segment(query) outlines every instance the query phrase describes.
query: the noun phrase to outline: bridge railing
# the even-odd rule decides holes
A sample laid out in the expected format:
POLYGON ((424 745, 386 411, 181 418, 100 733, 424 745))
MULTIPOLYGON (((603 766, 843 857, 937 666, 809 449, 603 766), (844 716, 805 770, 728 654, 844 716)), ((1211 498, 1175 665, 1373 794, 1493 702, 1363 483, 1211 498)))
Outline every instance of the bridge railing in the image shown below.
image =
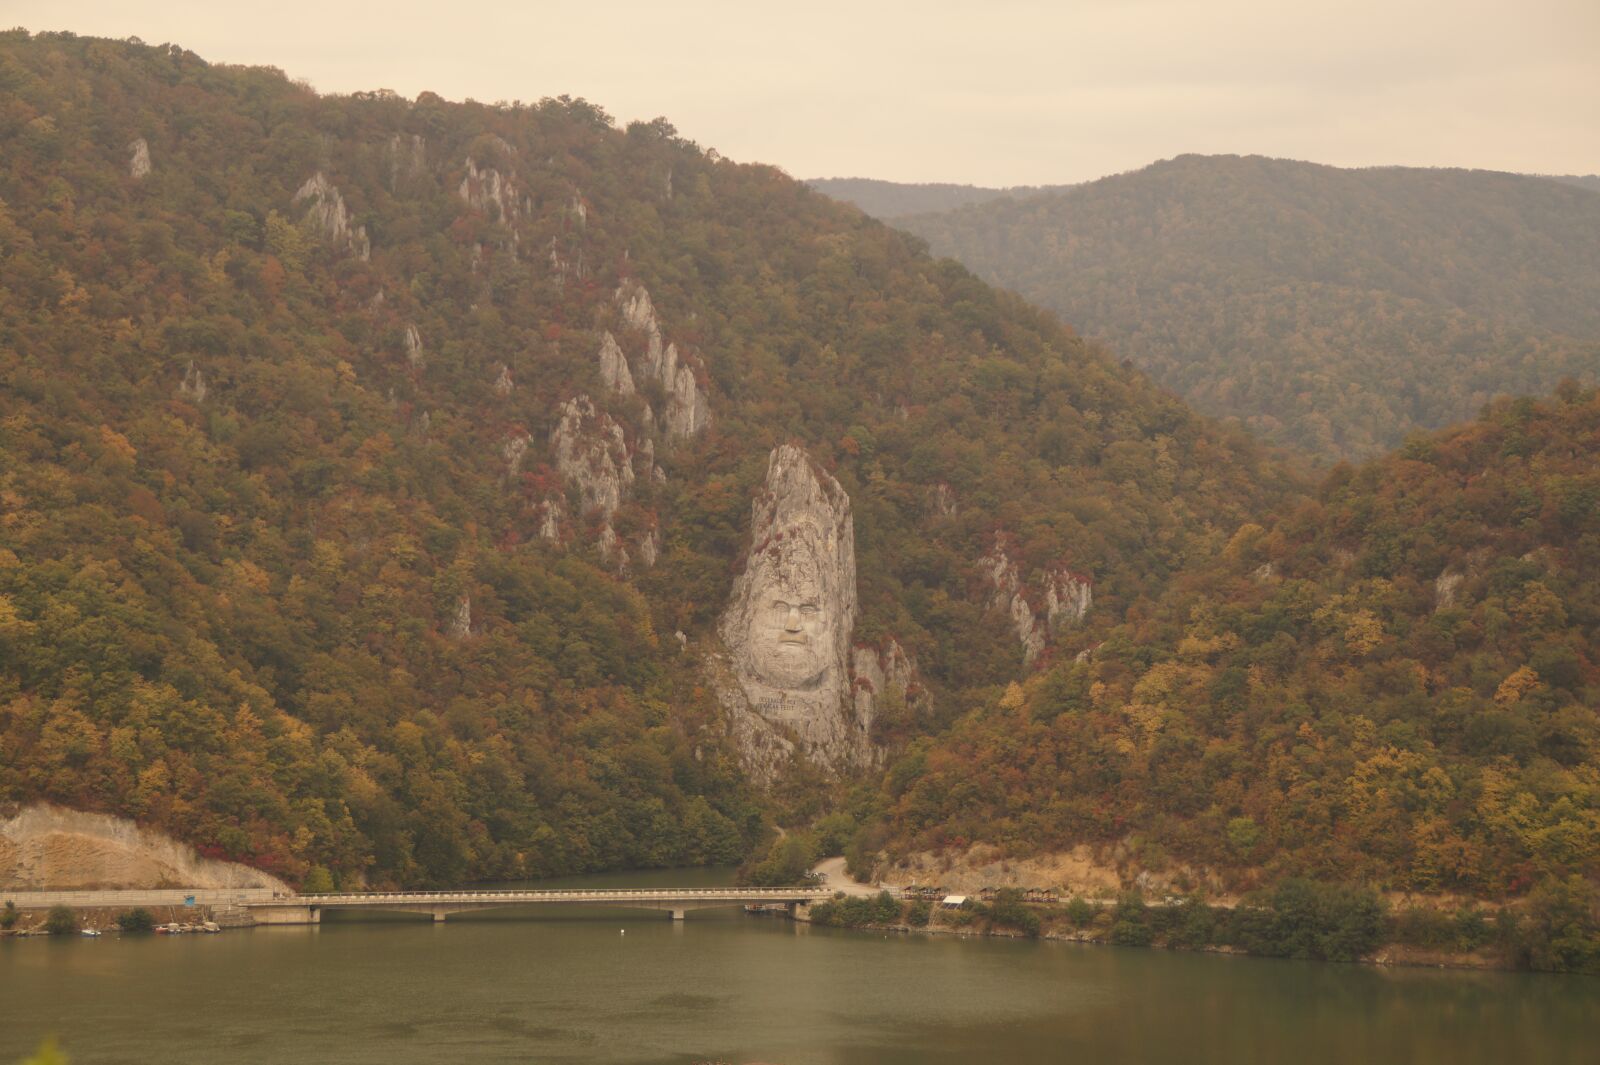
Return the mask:
POLYGON ((470 901, 636 901, 698 899, 740 900, 799 900, 831 897, 832 891, 820 888, 798 887, 794 888, 585 889, 533 889, 438 891, 356 892, 306 893, 260 900, 255 905, 349 904, 381 904, 387 902, 470 901))

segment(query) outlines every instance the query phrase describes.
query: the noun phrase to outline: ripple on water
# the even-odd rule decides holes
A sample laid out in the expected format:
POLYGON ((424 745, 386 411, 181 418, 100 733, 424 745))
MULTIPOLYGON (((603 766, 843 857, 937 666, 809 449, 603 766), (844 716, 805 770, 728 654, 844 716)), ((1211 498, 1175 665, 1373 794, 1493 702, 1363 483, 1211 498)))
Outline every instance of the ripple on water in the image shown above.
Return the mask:
POLYGON ((652 1006, 677 1010, 709 1010, 715 1008, 722 1000, 715 996, 680 992, 674 992, 658 996, 650 1001, 652 1006))

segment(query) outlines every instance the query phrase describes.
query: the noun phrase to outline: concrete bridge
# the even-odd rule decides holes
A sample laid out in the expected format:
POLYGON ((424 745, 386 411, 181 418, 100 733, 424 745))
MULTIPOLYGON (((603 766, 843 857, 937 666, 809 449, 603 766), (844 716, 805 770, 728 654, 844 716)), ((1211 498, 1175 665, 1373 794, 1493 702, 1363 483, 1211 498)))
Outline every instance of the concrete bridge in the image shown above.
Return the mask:
POLYGON ((443 921, 451 914, 497 908, 552 904, 627 907, 667 912, 675 920, 682 920, 690 909, 739 905, 783 905, 793 914, 798 907, 833 897, 831 890, 818 888, 700 888, 692 889, 595 889, 399 892, 309 894, 243 899, 237 901, 259 925, 318 924, 325 910, 361 910, 431 915, 434 921, 443 921))

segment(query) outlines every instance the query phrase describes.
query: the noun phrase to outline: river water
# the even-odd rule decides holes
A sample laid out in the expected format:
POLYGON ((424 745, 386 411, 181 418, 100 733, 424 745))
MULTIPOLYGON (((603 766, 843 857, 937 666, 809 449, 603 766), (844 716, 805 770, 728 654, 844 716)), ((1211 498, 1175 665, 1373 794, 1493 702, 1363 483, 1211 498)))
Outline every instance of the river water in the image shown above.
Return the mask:
MULTIPOLYGON (((400 1065, 449 1062, 610 1063, 772 1062, 781 1065, 926 1065, 930 1063, 1286 1063, 1308 1065, 1391 1062, 1592 1063, 1600 1059, 1600 979, 1386 969, 1041 942, 891 935, 822 929, 725 910, 695 911, 682 923, 656 913, 545 908, 545 912, 451 917, 450 921, 329 919, 321 928, 260 928, 214 936, 0 940, 0 1064, 9 1065, 53 1033, 74 1065, 289 1063, 400 1065)), ((719 882, 717 873, 697 871, 590 878, 565 885, 686 886, 719 882)))

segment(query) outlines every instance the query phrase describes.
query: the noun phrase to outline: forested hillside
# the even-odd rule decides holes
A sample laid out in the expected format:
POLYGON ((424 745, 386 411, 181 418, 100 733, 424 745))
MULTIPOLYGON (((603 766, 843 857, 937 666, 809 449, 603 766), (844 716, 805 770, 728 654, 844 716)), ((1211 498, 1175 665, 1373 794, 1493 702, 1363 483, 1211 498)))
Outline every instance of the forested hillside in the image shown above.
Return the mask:
POLYGON ((998 199, 1063 189, 1068 186, 1023 186, 996 188, 946 183, 901 183, 865 178, 819 178, 806 181, 811 187, 833 198, 854 204, 873 217, 888 220, 914 214, 949 211, 959 207, 987 202, 998 199))
POLYGON ((1542 178, 1477 171, 1388 168, 1349 170, 1260 157, 1186 156, 1068 190, 895 220, 988 279, 1055 311, 1085 335, 1096 337, 1210 414, 1235 417, 1265 437, 1333 459, 1369 457, 1400 444, 1408 433, 1472 418, 1495 395, 1547 394, 1565 376, 1592 381, 1600 374, 1600 199, 1585 189, 1542 178))
POLYGON ((1296 876, 1372 883, 1388 889, 1504 897, 1600 870, 1600 394, 1566 383, 1551 401, 1499 401, 1473 424, 1410 443, 1397 454, 1358 469, 1340 465, 1310 499, 1274 523, 1243 525, 1216 559, 1178 580, 1156 606, 1110 634, 1085 662, 1062 661, 1022 685, 997 691, 944 738, 919 746, 890 771, 880 798, 890 855, 988 842, 1021 856, 1092 842, 1119 847, 1134 868, 1211 870, 1237 890, 1296 876))
POLYGON ((699 668, 745 548, 752 497, 774 444, 795 441, 838 479, 854 505, 861 642, 896 640, 913 656, 927 695, 883 718, 877 739, 889 752, 929 735, 1022 671, 1023 651, 983 575, 998 542, 1020 581, 1068 566, 1094 608, 1044 656, 1070 656, 1133 611, 1143 614, 1177 572, 1218 552, 1243 522, 1296 488, 1243 433, 1208 421, 1029 308, 899 234, 765 167, 734 164, 681 139, 664 120, 619 129, 598 107, 566 97, 499 107, 379 93, 324 98, 270 70, 214 66, 178 48, 14 31, 0 35, 0 691, 0 803, 44 800, 126 816, 297 880, 322 867, 337 880, 416 884, 739 859, 778 817, 828 806, 821 787, 763 797, 743 780, 699 668), (629 360, 657 375, 622 386, 629 360))

